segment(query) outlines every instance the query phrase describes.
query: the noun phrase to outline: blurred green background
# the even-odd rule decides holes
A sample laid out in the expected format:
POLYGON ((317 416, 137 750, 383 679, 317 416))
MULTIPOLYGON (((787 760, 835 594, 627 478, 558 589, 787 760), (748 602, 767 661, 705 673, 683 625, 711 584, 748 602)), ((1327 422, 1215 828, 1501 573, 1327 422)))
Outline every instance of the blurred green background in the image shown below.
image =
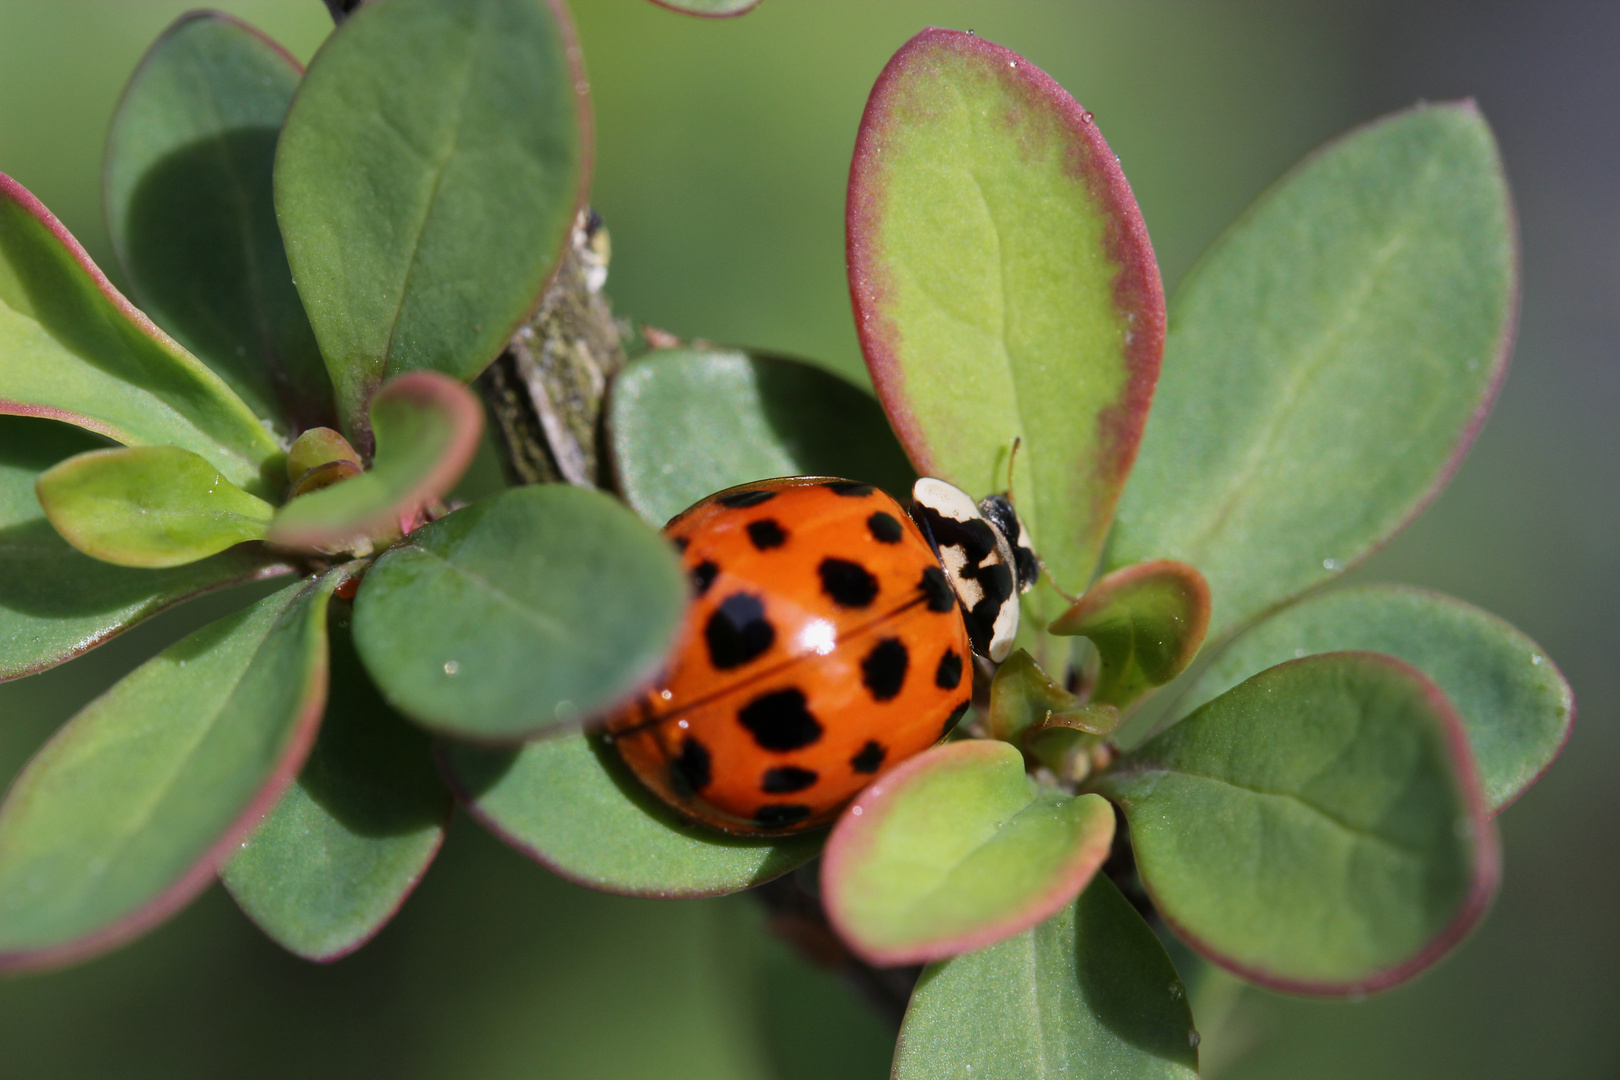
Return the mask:
MULTIPOLYGON (((1347 126, 1423 98, 1477 97, 1500 136, 1522 217, 1525 289, 1519 349, 1492 421, 1448 492, 1356 576, 1432 585, 1500 613, 1538 639, 1572 679, 1582 712, 1565 758, 1502 819, 1507 881, 1490 919, 1456 955, 1412 985, 1359 1003, 1310 1003, 1253 993, 1242 999, 1233 1029, 1208 1041, 1206 1063, 1236 1078, 1605 1078, 1620 1075, 1620 924, 1613 899, 1620 886, 1620 633, 1620 182, 1620 5, 1601 2, 1223 2, 1204 0, 766 0, 757 12, 729 23, 684 19, 639 0, 573 0, 595 98, 598 147, 594 200, 613 232, 612 292, 618 309, 681 334, 795 352, 861 378, 842 267, 843 184, 857 122, 870 84, 891 52, 925 24, 968 28, 1026 54, 1092 109, 1134 183, 1170 287, 1220 229, 1293 160, 1347 126)), ((767 936, 751 900, 656 902, 601 896, 561 882, 463 823, 403 914, 359 955, 323 968, 280 954, 214 889, 174 921, 124 951, 69 971, 0 982, 0 1075, 11 1079, 251 1077, 856 1079, 886 1075, 888 1033, 836 984, 799 964, 767 936)), ((0 0, 0 168, 36 192, 108 267, 98 188, 101 141, 119 89, 148 42, 188 5, 170 0, 0 0)), ((52 729, 121 672, 239 597, 218 597, 141 628, 68 667, 0 688, 0 771, 9 777, 52 729)), ((308 58, 329 28, 320 0, 216 0, 308 58)))

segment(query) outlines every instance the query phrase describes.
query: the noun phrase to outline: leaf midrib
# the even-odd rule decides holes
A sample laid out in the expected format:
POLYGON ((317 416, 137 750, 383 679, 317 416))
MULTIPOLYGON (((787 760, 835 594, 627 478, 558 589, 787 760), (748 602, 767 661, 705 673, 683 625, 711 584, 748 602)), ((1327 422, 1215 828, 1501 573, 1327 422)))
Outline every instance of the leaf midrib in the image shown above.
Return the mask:
POLYGON ((1269 791, 1210 774, 1164 765, 1152 765, 1123 770, 1108 774, 1112 777, 1124 778, 1149 774, 1174 775, 1196 780, 1204 780, 1240 791, 1253 796, 1289 801, 1312 812, 1355 839, 1371 841, 1391 849, 1403 856, 1421 862, 1427 862, 1428 856, 1422 849, 1382 834, 1363 829, 1295 792, 1269 791))
POLYGON ((393 347, 411 284, 418 268, 423 236, 432 216, 444 175, 459 146, 459 140, 466 103, 471 90, 473 67, 472 58, 478 51, 478 39, 483 35, 484 17, 482 7, 474 11, 474 25, 467 37, 467 46, 463 57, 461 85, 457 94, 449 141, 433 167, 433 179, 420 218, 415 227, 408 262, 380 357, 383 361, 385 377, 394 367, 393 347))
POLYGON ((1363 275, 1353 299, 1319 332, 1307 352, 1311 359, 1294 367, 1279 400, 1259 438, 1251 443, 1249 452, 1226 486, 1226 491, 1202 526, 1191 533, 1183 546, 1189 561, 1197 563, 1208 542, 1220 532, 1249 494, 1249 485, 1264 464, 1274 458, 1273 449, 1305 390, 1328 362, 1330 346, 1340 339, 1382 280, 1381 269, 1410 242, 1409 225, 1418 214, 1416 193, 1430 185, 1439 167, 1440 158, 1432 154, 1412 187, 1405 211, 1390 228, 1390 234, 1377 248, 1363 275))
MULTIPOLYGON (((115 867, 127 859, 130 849, 128 839, 144 828, 173 787, 175 778, 183 773, 211 733, 217 729, 221 717, 272 638, 292 614, 304 615, 301 609, 309 596, 309 588, 320 587, 318 581, 305 589, 303 595, 293 598, 286 609, 274 620, 248 660, 231 680, 229 690, 219 698, 219 705, 206 723, 199 725, 184 752, 175 756, 161 783, 148 789, 151 794, 138 813, 124 820, 121 827, 97 848, 104 854, 104 868, 97 878, 104 880, 111 878, 115 867)), ((77 907, 94 881, 86 875, 71 895, 71 904, 58 897, 58 907, 77 907)), ((114 921, 125 918, 156 898, 149 895, 138 904, 116 916, 114 921)), ((157 891, 158 896, 173 884, 172 880, 157 891)))

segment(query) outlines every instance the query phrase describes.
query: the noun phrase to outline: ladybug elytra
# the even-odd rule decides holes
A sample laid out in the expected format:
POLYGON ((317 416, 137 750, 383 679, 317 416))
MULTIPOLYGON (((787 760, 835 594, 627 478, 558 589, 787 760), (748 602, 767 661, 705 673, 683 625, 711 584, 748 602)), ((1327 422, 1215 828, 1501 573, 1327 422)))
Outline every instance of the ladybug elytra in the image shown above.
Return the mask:
POLYGON ((672 520, 663 531, 679 548, 695 592, 684 637, 665 676, 637 702, 608 721, 607 728, 622 758, 649 789, 689 818, 737 835, 778 835, 829 824, 848 801, 879 774, 944 738, 968 710, 972 693, 971 650, 998 662, 1009 653, 1018 625, 1018 593, 1032 587, 1040 567, 1009 499, 995 495, 980 504, 943 480, 918 480, 910 513, 873 485, 826 477, 797 477, 746 484, 707 497, 672 520))

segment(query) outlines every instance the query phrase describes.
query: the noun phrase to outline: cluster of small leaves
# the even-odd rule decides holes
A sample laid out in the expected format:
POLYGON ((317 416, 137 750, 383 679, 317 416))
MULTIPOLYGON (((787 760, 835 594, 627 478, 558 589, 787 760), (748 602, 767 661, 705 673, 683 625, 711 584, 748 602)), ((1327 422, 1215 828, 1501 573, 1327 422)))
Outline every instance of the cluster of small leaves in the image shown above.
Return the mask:
MULTIPOLYGON (((24 675, 70 658, 171 603, 235 581, 297 573, 299 581, 164 651, 70 721, 25 770, 0 810, 0 963, 35 967, 98 951, 166 916, 218 873, 249 917, 295 953, 329 959, 359 946, 388 919, 434 857, 453 796, 509 843, 574 881, 627 895, 710 896, 751 888, 820 856, 827 917, 854 955, 873 965, 927 963, 902 1029, 895 1074, 1191 1076, 1198 1045, 1187 995, 1155 929, 1255 984, 1341 996, 1390 986, 1432 963, 1478 922, 1498 881, 1494 818, 1561 749, 1574 708, 1567 685, 1532 641, 1462 602, 1396 586, 1314 592, 1400 529, 1445 482, 1481 421, 1506 363, 1516 300, 1512 216, 1492 136, 1471 103, 1418 107, 1352 133, 1302 163, 1217 242, 1166 310, 1148 235, 1123 174, 1089 113, 1021 56, 964 33, 926 30, 898 52, 873 88, 850 172, 848 243, 854 316, 879 400, 812 365, 740 350, 687 346, 647 352, 616 377, 604 425, 618 495, 555 484, 513 489, 465 508, 443 504, 479 438, 482 414, 466 389, 535 306, 586 196, 591 130, 567 13, 546 0, 370 0, 340 26, 306 72, 251 29, 218 15, 189 16, 156 43, 125 93, 108 146, 107 201, 116 253, 144 314, 118 294, 45 208, 0 178, 0 564, 0 676, 24 675), (849 475, 904 493, 916 470, 981 494, 1011 485, 1048 575, 1025 602, 1025 632, 964 733, 879 777, 830 831, 775 839, 730 837, 684 821, 642 788, 589 726, 657 671, 678 631, 687 585, 654 527, 713 490, 774 475, 849 475), (1118 846, 1121 810, 1152 926, 1099 869, 1118 846)), ((665 3, 708 16, 743 13, 752 3, 665 3)))

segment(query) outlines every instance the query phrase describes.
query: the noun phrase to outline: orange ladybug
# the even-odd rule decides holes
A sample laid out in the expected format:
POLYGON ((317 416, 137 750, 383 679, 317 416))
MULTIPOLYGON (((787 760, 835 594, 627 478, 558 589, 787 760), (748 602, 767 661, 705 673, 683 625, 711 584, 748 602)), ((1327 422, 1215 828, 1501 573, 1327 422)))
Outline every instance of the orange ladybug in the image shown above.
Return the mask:
POLYGON ((637 703, 609 720, 606 727, 623 759, 649 789, 692 820, 738 835, 780 835, 829 824, 850 799, 881 773, 944 738, 972 703, 972 649, 998 662, 1010 651, 1018 620, 1018 592, 1033 586, 1039 565, 1008 499, 995 495, 980 504, 942 480, 918 480, 910 511, 871 485, 837 478, 797 477, 747 484, 709 496, 672 520, 664 530, 680 550, 695 591, 682 644, 663 679, 637 703))

